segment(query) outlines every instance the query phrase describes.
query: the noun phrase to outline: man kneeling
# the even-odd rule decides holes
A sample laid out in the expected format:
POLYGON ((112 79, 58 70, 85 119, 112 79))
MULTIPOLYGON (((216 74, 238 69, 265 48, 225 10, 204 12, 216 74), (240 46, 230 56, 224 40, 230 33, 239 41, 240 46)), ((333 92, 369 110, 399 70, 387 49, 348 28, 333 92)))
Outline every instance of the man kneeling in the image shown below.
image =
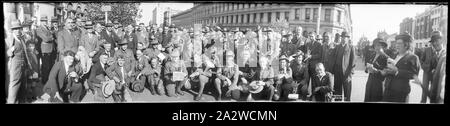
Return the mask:
POLYGON ((317 75, 312 77, 312 81, 313 97, 315 100, 316 101, 331 101, 331 92, 333 91, 334 79, 332 74, 328 72, 326 72, 323 64, 321 63, 317 63, 315 67, 315 68, 317 75))

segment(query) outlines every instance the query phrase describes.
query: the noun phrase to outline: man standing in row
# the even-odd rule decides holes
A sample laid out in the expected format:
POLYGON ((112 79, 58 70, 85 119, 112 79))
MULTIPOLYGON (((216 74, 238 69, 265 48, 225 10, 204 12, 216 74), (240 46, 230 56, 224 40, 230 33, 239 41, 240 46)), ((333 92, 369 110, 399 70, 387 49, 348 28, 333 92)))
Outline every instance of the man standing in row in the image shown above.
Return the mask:
POLYGON ((37 35, 40 39, 38 40, 41 40, 41 46, 40 44, 41 50, 42 62, 41 66, 42 70, 41 72, 43 83, 47 83, 46 82, 48 78, 48 74, 50 73, 51 68, 53 65, 55 60, 52 54, 54 50, 53 51, 54 45, 54 38, 52 34, 52 33, 48 27, 47 22, 47 17, 42 17, 41 20, 41 24, 37 29, 36 33, 37 35))
POLYGON ((75 34, 73 30, 74 24, 74 23, 73 19, 70 19, 70 18, 66 20, 65 24, 64 29, 59 31, 57 37, 57 41, 58 51, 61 58, 62 56, 62 54, 68 50, 70 50, 73 52, 77 52, 79 44, 75 34))
POLYGON ((341 35, 342 39, 341 44, 336 47, 336 54, 335 52, 336 61, 334 65, 335 83, 334 88, 335 94, 340 95, 342 95, 342 89, 344 93, 343 95, 345 101, 350 101, 351 91, 351 85, 353 70, 355 66, 354 60, 355 60, 354 48, 351 44, 349 40, 350 37, 347 32, 343 31, 341 35))

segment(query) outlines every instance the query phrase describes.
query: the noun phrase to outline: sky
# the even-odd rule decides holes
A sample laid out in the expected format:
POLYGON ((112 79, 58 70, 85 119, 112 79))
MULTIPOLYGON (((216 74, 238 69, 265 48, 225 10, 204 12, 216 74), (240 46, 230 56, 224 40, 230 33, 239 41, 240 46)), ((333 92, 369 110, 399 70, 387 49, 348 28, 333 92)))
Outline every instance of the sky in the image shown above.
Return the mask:
MULTIPOLYGON (((140 22, 144 23, 145 25, 149 25, 148 24, 152 17, 152 12, 158 4, 158 3, 141 3, 140 8, 141 8, 143 13, 142 14, 143 17, 141 18, 140 22)), ((169 7, 176 10, 180 10, 183 11, 189 9, 193 7, 193 3, 170 3, 166 2, 164 3, 160 3, 159 2, 159 6, 164 8, 169 7)))
POLYGON ((413 18, 418 14, 425 11, 431 5, 417 5, 395 4, 354 4, 350 5, 351 15, 353 27, 353 42, 357 42, 364 35, 371 41, 376 38, 377 32, 385 30, 388 34, 399 33, 400 28, 400 24, 404 18, 409 17, 413 18))

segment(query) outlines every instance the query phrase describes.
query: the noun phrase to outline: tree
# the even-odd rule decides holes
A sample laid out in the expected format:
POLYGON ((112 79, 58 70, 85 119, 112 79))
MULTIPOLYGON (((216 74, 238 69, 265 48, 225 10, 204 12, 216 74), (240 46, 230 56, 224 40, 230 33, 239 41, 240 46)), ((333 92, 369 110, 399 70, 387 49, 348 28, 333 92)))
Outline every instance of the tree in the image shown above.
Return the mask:
POLYGON ((124 3, 118 2, 120 3, 87 3, 86 7, 88 10, 88 18, 92 20, 93 21, 97 21, 104 22, 105 13, 101 10, 102 5, 103 6, 109 5, 111 6, 111 10, 108 14, 108 21, 112 21, 117 20, 124 26, 136 24, 136 20, 142 17, 141 11, 139 11, 139 9, 140 3, 124 3))

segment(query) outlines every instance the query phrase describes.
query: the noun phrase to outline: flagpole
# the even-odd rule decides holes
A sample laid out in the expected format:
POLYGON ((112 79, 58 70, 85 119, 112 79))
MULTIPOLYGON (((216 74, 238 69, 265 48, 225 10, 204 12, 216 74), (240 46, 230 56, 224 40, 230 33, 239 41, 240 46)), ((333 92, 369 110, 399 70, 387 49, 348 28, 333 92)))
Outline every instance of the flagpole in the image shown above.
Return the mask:
POLYGON ((320 32, 320 27, 321 13, 321 6, 323 5, 319 4, 318 11, 317 24, 316 32, 319 36, 320 32))

